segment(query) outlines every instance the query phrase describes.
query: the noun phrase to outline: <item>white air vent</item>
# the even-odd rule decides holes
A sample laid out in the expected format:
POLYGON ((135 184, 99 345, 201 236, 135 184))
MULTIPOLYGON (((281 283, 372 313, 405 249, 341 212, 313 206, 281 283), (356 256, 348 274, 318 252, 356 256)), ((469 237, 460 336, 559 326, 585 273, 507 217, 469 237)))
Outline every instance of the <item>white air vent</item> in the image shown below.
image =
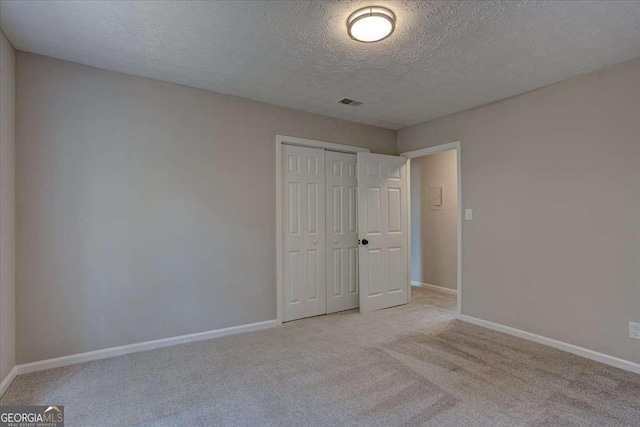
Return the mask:
POLYGON ((338 101, 338 103, 355 107, 362 105, 362 102, 357 101, 347 98, 345 98, 338 101))

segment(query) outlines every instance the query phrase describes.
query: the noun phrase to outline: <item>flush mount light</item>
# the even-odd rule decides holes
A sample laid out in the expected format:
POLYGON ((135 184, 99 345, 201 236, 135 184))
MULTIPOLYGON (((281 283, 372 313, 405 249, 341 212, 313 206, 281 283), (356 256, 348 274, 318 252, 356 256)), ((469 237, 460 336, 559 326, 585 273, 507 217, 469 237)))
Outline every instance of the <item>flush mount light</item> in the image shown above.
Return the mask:
POLYGON ((350 15, 347 21, 348 34, 353 39, 360 42, 368 43, 380 41, 390 36, 393 32, 395 28, 395 14, 390 10, 383 7, 372 6, 360 9, 350 15))

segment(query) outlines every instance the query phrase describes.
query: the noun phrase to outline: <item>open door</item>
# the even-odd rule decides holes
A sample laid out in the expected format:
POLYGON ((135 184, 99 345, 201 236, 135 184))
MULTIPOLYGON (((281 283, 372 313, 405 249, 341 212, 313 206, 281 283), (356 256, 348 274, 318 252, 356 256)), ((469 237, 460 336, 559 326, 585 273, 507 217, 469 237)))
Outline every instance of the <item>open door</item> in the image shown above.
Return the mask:
POLYGON ((358 237, 360 241, 359 252, 360 312, 367 312, 408 303, 408 230, 407 159, 403 157, 365 153, 357 153, 358 187, 358 237))

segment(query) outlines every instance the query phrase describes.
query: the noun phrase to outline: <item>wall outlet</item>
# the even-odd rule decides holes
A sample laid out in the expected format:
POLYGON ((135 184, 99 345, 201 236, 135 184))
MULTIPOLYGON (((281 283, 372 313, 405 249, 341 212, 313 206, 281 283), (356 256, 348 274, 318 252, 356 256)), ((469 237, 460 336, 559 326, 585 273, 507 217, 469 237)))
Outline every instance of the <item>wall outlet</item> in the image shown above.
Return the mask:
POLYGON ((629 322, 629 337, 631 338, 640 340, 640 323, 629 322))

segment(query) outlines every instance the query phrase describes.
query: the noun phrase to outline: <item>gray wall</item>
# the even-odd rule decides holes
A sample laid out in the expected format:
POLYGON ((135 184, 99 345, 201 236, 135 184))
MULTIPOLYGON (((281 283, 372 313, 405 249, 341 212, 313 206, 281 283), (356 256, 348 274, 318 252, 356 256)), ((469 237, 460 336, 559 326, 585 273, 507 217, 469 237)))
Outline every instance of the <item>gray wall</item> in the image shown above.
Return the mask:
POLYGON ((14 173, 15 159, 15 53, 13 47, 0 30, 0 381, 5 378, 15 364, 15 197, 14 173))
POLYGON ((457 152, 452 150, 418 158, 412 159, 410 167, 411 173, 411 231, 412 281, 424 283, 452 289, 457 289, 457 218, 458 214, 457 169, 457 152), (442 205, 440 209, 431 209, 429 205, 429 187, 442 187, 442 205))
POLYGON ((628 322, 640 320, 640 60, 634 60, 514 98, 405 129, 398 133, 399 152, 461 140, 463 208, 474 208, 474 221, 463 221, 462 261, 463 265, 463 313, 640 363, 640 341, 628 338, 628 322))
POLYGON ((17 52, 17 301, 18 307, 17 360, 22 363, 126 344, 268 320, 276 318, 275 189, 275 135, 282 134, 366 147, 377 153, 395 153, 395 132, 176 85, 92 68, 28 53, 17 52))

